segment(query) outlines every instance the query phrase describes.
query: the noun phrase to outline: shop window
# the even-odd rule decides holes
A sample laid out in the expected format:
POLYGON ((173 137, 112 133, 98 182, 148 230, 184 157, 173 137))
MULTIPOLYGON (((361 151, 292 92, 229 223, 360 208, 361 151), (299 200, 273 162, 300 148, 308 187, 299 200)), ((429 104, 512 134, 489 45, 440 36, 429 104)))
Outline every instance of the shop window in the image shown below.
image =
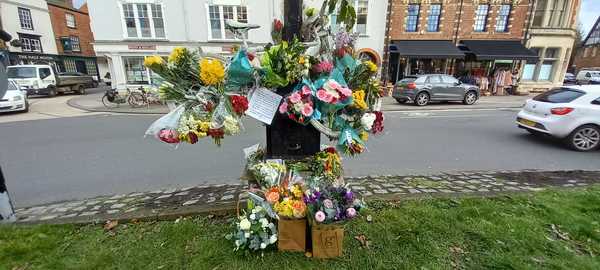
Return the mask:
POLYGON ((229 19, 236 20, 240 22, 246 23, 248 22, 247 15, 247 8, 244 6, 215 5, 214 5, 210 5, 208 10, 210 19, 211 39, 235 39, 234 33, 225 28, 225 21, 229 19))
POLYGON ((76 23, 75 16, 73 14, 67 13, 65 15, 66 25, 67 27, 72 28, 76 28, 76 23))
POLYGON ((476 13, 474 29, 475 32, 485 32, 486 30, 487 19, 488 17, 489 5, 485 4, 481 5, 478 5, 478 7, 476 13))
POLYGON ((544 60, 542 63, 540 70, 540 72, 538 78, 539 81, 550 81, 552 73, 553 68, 555 61, 551 60, 544 60))
POLYGON ((81 52, 80 41, 79 37, 75 36, 69 36, 70 40, 71 50, 74 52, 81 52))
POLYGON ((23 8, 19 7, 18 10, 18 12, 20 23, 21 28, 23 29, 30 30, 34 30, 33 23, 30 9, 23 8))
POLYGON ((419 15, 420 5, 416 4, 410 4, 412 5, 408 5, 408 9, 407 13, 408 13, 407 17, 407 21, 405 31, 408 32, 416 32, 418 29, 418 25, 419 15))
POLYGON ((20 49, 24 52, 35 52, 42 53, 43 51, 41 43, 40 36, 23 34, 19 34, 19 38, 22 44, 20 49))
POLYGON ((439 30, 439 24, 441 12, 441 5, 439 4, 432 4, 430 6, 427 23, 427 31, 430 32, 438 32, 439 30))
POLYGON ((123 57, 124 66, 126 74, 127 84, 149 84, 149 74, 148 70, 144 67, 144 57, 123 57))
POLYGON ((161 4, 150 4, 142 3, 136 4, 128 3, 122 5, 123 13, 123 19, 125 27, 126 36, 130 38, 162 38, 166 37, 164 25, 163 13, 161 4))
MULTIPOLYGON (((524 66, 522 73, 521 79, 529 81, 534 80, 535 72, 537 64, 539 60, 527 60, 526 64, 524 66)), ((541 51, 541 48, 538 48, 534 47, 529 49, 534 52, 539 56, 541 51)))
POLYGON ((498 32, 508 32, 508 23, 511 9, 511 5, 501 5, 499 10, 497 19, 496 20, 496 26, 495 31, 498 32))

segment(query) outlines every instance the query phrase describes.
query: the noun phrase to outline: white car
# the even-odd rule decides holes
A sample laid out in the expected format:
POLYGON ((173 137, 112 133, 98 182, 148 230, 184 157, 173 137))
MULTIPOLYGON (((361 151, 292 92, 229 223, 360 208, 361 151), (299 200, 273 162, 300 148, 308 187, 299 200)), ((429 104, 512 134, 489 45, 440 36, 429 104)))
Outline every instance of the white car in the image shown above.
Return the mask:
POLYGON ((28 98, 26 92, 21 90, 12 80, 9 80, 7 91, 4 97, 0 98, 0 112, 13 112, 18 111, 27 112, 29 109, 29 105, 28 98))
POLYGON ((527 101, 524 107, 519 113, 517 119, 517 123, 519 127, 525 129, 534 134, 544 134, 553 136, 564 140, 568 146, 577 151, 591 151, 600 148, 600 86, 596 85, 585 85, 583 86, 567 86, 556 88, 535 97, 527 101))
POLYGON ((579 84, 600 84, 600 71, 590 70, 583 70, 579 71, 576 77, 576 82, 579 84))

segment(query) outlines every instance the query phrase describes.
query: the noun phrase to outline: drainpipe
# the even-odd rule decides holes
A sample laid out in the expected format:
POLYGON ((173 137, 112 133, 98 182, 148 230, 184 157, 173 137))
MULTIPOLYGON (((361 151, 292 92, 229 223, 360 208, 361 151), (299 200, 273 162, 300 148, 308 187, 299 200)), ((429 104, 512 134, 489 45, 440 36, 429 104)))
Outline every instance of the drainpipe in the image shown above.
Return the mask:
POLYGON ((463 12, 463 8, 464 0, 461 0, 460 2, 459 13, 458 17, 455 31, 454 40, 455 46, 458 42, 458 39, 459 29, 462 17, 463 12))
MULTIPOLYGON (((393 10, 393 0, 388 0, 387 12, 386 17, 386 27, 384 41, 384 55, 382 61, 382 65, 381 80, 386 84, 390 78, 389 74, 390 54, 389 48, 391 40, 390 36, 391 22, 391 14, 393 10)), ((383 85, 385 87, 388 85, 383 85)))
POLYGON ((536 7, 537 1, 538 0, 532 0, 532 1, 529 7, 528 6, 528 11, 529 15, 527 20, 526 21, 527 26, 526 29, 525 35, 523 39, 523 45, 526 45, 529 39, 530 39, 529 34, 533 22, 534 10, 535 5, 536 7))

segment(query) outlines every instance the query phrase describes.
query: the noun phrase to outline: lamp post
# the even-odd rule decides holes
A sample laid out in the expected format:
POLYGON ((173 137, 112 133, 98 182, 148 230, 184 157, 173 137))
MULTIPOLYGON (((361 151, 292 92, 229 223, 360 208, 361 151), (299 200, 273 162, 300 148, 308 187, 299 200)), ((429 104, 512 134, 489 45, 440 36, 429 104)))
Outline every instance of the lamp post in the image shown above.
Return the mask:
MULTIPOLYGON (((271 125, 267 127, 267 155, 270 158, 297 159, 316 154, 320 149, 320 132, 311 125, 302 125, 295 122, 280 114, 277 114, 274 119, 271 125)), ((302 24, 303 8, 303 0, 283 0, 284 4, 284 19, 283 40, 290 42, 296 37, 300 40, 300 32, 302 24)), ((287 87, 277 89, 276 93, 280 95, 285 96, 293 91, 294 84, 287 87)))

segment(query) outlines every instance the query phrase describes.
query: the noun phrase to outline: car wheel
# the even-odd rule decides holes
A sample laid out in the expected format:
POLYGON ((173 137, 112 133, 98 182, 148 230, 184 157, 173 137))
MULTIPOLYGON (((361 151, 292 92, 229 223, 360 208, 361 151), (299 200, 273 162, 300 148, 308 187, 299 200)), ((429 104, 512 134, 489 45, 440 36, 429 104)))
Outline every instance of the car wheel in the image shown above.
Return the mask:
POLYGON ((466 105, 473 105, 478 99, 477 93, 474 91, 468 91, 464 97, 463 103, 466 105))
POLYGON ((597 149, 600 145, 600 127, 595 126, 591 125, 585 125, 580 127, 575 130, 567 137, 566 142, 571 149, 584 152, 591 151, 597 149))
POLYGON ((422 92, 418 94, 415 99, 415 104, 418 106, 425 106, 429 103, 430 99, 430 98, 429 94, 425 92, 422 92))
POLYGON ((52 87, 52 88, 49 89, 48 94, 49 97, 53 97, 57 95, 57 93, 56 89, 52 87))
POLYGON ((24 105, 25 107, 23 111, 21 112, 25 113, 29 112, 29 106, 30 106, 28 101, 26 101, 24 105))
POLYGON ((403 104, 406 103, 406 99, 395 98, 395 99, 399 104, 403 104))
POLYGON ((80 85, 77 90, 76 93, 80 95, 84 95, 86 94, 86 90, 84 86, 82 85, 80 85))

